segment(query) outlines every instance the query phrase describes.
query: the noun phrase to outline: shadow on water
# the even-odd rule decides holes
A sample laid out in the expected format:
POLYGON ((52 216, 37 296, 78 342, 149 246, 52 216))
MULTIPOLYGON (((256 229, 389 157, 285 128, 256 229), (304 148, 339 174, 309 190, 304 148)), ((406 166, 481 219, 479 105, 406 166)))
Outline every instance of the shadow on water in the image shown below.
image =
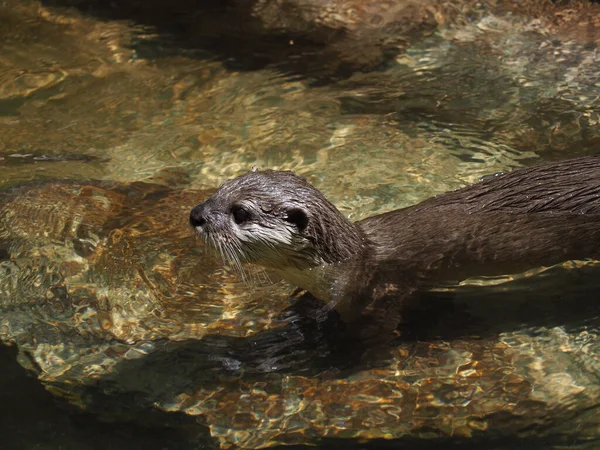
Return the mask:
MULTIPOLYGON (((139 421, 120 420, 112 416, 110 421, 103 422, 94 414, 86 414, 54 397, 48 392, 16 362, 16 349, 0 345, 0 434, 2 438, 2 448, 6 450, 19 450, 37 448, 124 450, 139 448, 163 450, 214 449, 219 447, 207 436, 198 436, 199 425, 194 418, 179 414, 161 412, 155 409, 147 410, 137 403, 135 398, 119 399, 119 404, 123 405, 128 399, 135 406, 139 421)), ((349 439, 323 439, 317 447, 323 450, 368 450, 413 449, 428 450, 451 449, 473 450, 515 449, 548 449, 549 439, 522 438, 480 439, 475 436, 469 440, 447 438, 423 440, 412 437, 392 440, 375 440, 365 443, 349 439)), ((275 450, 307 450, 315 446, 294 445, 271 447, 275 450)), ((114 400, 109 396, 103 396, 107 403, 109 416, 114 412, 114 400)))
MULTIPOLYGON (((415 438, 406 438, 394 440, 372 440, 367 444, 337 439, 324 439, 320 444, 318 448, 322 450, 419 450, 440 450, 444 449, 453 450, 504 450, 508 449, 515 450, 547 450, 551 446, 548 439, 522 438, 514 438, 490 439, 482 440, 475 438, 467 440, 465 439, 438 439, 429 441, 415 438)), ((272 447, 272 450, 304 450, 310 448, 307 446, 284 446, 280 447, 272 447)), ((574 447, 579 443, 573 442, 574 447)))
MULTIPOLYGON (((352 0, 328 2, 313 0, 277 2, 264 2, 257 0, 164 0, 107 2, 102 0, 41 0, 44 6, 74 8, 85 14, 105 20, 127 20, 150 27, 158 32, 158 37, 140 39, 132 45, 139 57, 152 59, 175 55, 181 52, 198 52, 199 57, 216 57, 232 70, 256 70, 272 65, 285 72, 318 79, 321 83, 347 77, 358 71, 368 72, 387 66, 412 40, 432 35, 438 27, 457 20, 457 12, 462 6, 461 16, 466 16, 470 22, 498 6, 494 2, 477 4, 465 2, 461 5, 449 6, 443 3, 410 1, 382 3, 380 8, 376 1, 365 7, 365 2, 352 0)), ((555 9, 544 2, 526 4, 521 11, 517 5, 506 6, 505 11, 533 16, 548 14, 556 16, 567 2, 554 1, 555 9)))
POLYGON ((600 292, 597 270, 583 271, 552 271, 543 279, 524 280, 508 296, 504 288, 492 287, 463 288, 451 293, 431 293, 424 295, 405 312, 405 321, 398 327, 399 337, 381 340, 381 345, 367 344, 349 334, 335 313, 315 320, 313 299, 308 294, 301 296, 285 318, 286 326, 245 338, 209 335, 200 340, 154 342, 153 350, 141 358, 120 360, 114 372, 99 380, 93 391, 112 395, 136 392, 128 403, 150 408, 154 401, 168 401, 181 393, 192 393, 199 387, 210 390, 215 389, 224 381, 249 382, 270 379, 271 389, 278 390, 277 377, 269 379, 269 374, 280 374, 342 378, 367 368, 388 365, 391 349, 401 347, 409 354, 417 352, 424 342, 472 339, 484 342, 495 342, 500 333, 516 331, 534 334, 541 328, 547 329, 558 326, 568 329, 599 328, 600 304, 593 300, 593 292, 600 292), (568 291, 557 286, 573 286, 568 291))
MULTIPOLYGON (((138 24, 150 26, 160 34, 157 38, 144 38, 132 44, 140 58, 154 59, 183 53, 220 59, 229 70, 258 70, 272 65, 282 71, 302 76, 318 78, 323 81, 347 77, 356 71, 374 69, 382 66, 398 53, 397 45, 382 45, 379 39, 374 39, 372 51, 365 52, 363 47, 371 45, 365 37, 360 41, 349 36, 345 27, 328 25, 327 20, 319 20, 318 14, 325 14, 323 5, 287 3, 278 8, 259 6, 257 1, 215 0, 198 1, 186 0, 167 1, 163 0, 106 2, 101 0, 43 0, 43 5, 53 7, 73 7, 85 14, 105 20, 131 20, 138 24), (299 13, 301 8, 306 9, 306 14, 299 13), (272 22, 278 25, 269 25, 264 23, 272 22), (263 16, 257 17, 256 10, 263 16)), ((419 25, 416 17, 415 29, 419 25)))
MULTIPOLYGON (((137 421, 119 420, 114 414, 115 399, 108 395, 96 394, 96 400, 105 402, 111 421, 101 421, 96 414, 87 414, 61 401, 48 392, 16 362, 16 348, 0 346, 0 433, 3 450, 19 450, 37 448, 92 450, 126 450, 136 448, 163 450, 214 449, 219 447, 206 435, 198 436, 199 425, 194 418, 179 414, 161 412, 155 409, 146 409, 137 402, 139 398, 122 394, 118 400, 120 405, 130 404, 136 411, 137 421)), ((323 439, 317 447, 323 450, 373 450, 406 449, 434 450, 449 449, 475 450, 513 449, 547 449, 549 444, 548 439, 523 438, 512 438, 491 439, 475 436, 470 439, 441 438, 424 440, 412 437, 392 440, 377 439, 366 443, 350 439, 323 439)), ((307 450, 315 446, 294 445, 271 447, 277 450, 307 450)), ((194 351, 193 345, 184 345, 181 352, 174 351, 172 356, 194 351)), ((170 376, 159 381, 167 383, 181 371, 173 371, 171 366, 170 376)), ((178 364, 186 371, 186 361, 179 360, 178 364)), ((163 363, 168 361, 164 352, 161 359, 163 363)), ((144 364, 142 368, 149 370, 151 364, 144 364)))
POLYGON ((200 445, 201 437, 192 435, 198 432, 198 425, 192 418, 176 414, 169 414, 153 409, 144 412, 144 420, 139 422, 117 421, 99 421, 96 415, 86 414, 51 395, 41 384, 16 362, 16 348, 0 346, 0 435, 2 439, 1 448, 5 450, 18 450, 38 448, 123 450, 133 448, 158 449, 186 449, 209 448, 206 444, 200 445), (183 430, 190 425, 194 426, 193 434, 183 430))
MULTIPOLYGON (((450 293, 425 295, 407 314, 407 319, 400 329, 402 336, 381 349, 369 348, 359 342, 339 339, 345 330, 334 313, 317 321, 312 314, 314 304, 309 296, 302 296, 283 319, 289 323, 282 328, 260 333, 250 339, 210 335, 202 339, 181 342, 155 341, 147 355, 134 359, 120 359, 115 369, 80 392, 91 414, 84 414, 64 405, 48 393, 15 362, 15 350, 0 347, 2 397, 1 402, 0 433, 21 444, 6 449, 29 448, 50 430, 52 439, 62 448, 117 449, 132 447, 180 449, 197 448, 215 448, 207 436, 197 437, 198 424, 193 416, 159 411, 154 406, 163 402, 169 403, 182 394, 193 394, 199 388, 215 392, 225 384, 232 386, 263 380, 265 391, 276 393, 281 389, 282 375, 316 376, 327 378, 343 378, 364 369, 368 365, 386 365, 390 347, 401 347, 409 354, 418 352, 424 341, 449 340, 464 338, 493 343, 501 332, 527 329, 536 334, 536 327, 562 326, 567 329, 598 328, 600 309, 592 294, 599 291, 597 272, 553 274, 530 285, 523 283, 519 295, 508 295, 496 286, 483 295, 481 287, 450 293), (571 277, 572 292, 557 292, 553 278, 563 285, 562 277, 571 277), (100 422, 95 415, 110 417, 111 423, 100 422), (364 360, 365 352, 369 353, 369 363, 364 360)), ((396 440, 376 440, 364 443, 351 439, 325 439, 318 442, 321 449, 455 449, 547 448, 550 437, 521 439, 496 436, 482 432, 469 438, 430 437, 424 440, 413 437, 396 440)), ((57 385, 59 389, 68 392, 73 387, 57 385)), ((299 450, 307 446, 281 447, 299 450)))

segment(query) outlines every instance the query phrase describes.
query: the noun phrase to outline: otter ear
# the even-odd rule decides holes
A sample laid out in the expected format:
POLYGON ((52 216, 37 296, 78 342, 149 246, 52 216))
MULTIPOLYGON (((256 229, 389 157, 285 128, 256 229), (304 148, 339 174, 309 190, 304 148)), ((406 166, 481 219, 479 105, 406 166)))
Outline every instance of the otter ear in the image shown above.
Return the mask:
POLYGON ((295 225, 300 231, 304 231, 308 224, 309 220, 308 216, 304 210, 299 208, 290 208, 286 212, 285 220, 295 225))

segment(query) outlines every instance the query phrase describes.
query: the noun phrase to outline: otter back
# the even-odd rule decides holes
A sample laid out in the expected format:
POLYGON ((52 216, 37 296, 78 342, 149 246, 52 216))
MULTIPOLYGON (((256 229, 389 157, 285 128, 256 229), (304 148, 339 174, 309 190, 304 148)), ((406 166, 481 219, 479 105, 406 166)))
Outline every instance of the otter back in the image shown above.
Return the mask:
POLYGON ((377 261, 395 261, 403 266, 426 271, 432 270, 450 274, 455 278, 465 278, 471 276, 513 273, 541 265, 550 265, 573 259, 597 258, 600 252, 600 156, 590 156, 558 163, 545 164, 500 175, 459 190, 437 196, 417 205, 366 219, 358 223, 373 244, 377 261))

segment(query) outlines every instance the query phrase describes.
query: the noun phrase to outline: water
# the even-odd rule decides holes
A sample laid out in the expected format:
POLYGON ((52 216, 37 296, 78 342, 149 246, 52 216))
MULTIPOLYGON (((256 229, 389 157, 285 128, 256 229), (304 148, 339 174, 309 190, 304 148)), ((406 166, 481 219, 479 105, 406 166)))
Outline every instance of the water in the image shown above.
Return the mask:
POLYGON ((393 20, 375 7, 328 2, 335 15, 318 8, 250 8, 254 15, 236 3, 126 2, 111 5, 85 0, 41 2, 12 0, 0 4, 0 186, 4 193, 0 221, 0 339, 12 349, 4 350, 0 431, 9 448, 221 448, 312 444, 345 448, 482 446, 486 448, 593 446, 597 436, 598 311, 591 300, 597 290, 595 266, 554 268, 545 274, 492 288, 482 303, 481 292, 465 285, 455 297, 433 296, 412 316, 410 329, 390 348, 370 350, 337 341, 335 317, 318 324, 292 316, 306 299, 294 304, 291 287, 273 280, 247 285, 207 254, 186 225, 189 210, 224 180, 257 167, 291 169, 307 178, 353 220, 414 203, 494 173, 536 163, 598 152, 600 115, 597 32, 585 22, 600 17, 598 7, 523 4, 521 11, 491 2, 474 5, 432 3, 429 10, 413 9, 406 20, 393 20), (388 27, 364 32, 361 17, 376 17, 388 27), (342 34, 335 28, 354 13, 360 17, 342 34))

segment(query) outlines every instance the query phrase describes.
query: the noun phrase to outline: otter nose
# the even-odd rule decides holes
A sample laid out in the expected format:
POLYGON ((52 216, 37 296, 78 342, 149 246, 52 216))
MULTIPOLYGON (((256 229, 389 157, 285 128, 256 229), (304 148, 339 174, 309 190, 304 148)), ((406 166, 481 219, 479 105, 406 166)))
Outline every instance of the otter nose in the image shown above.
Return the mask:
POLYGON ((190 224, 194 227, 199 227, 203 226, 206 222, 206 218, 205 214, 206 212, 206 208, 204 203, 203 203, 196 206, 191 210, 190 215, 190 224))

